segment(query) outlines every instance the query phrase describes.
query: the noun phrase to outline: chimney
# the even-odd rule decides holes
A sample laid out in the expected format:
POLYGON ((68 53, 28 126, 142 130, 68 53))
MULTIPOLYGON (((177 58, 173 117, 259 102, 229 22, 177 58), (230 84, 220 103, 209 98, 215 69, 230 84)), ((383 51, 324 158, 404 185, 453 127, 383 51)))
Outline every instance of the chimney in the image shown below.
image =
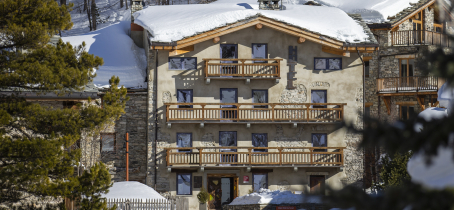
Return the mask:
POLYGON ((131 13, 132 14, 137 11, 139 11, 143 9, 143 0, 132 0, 131 13))
POLYGON ((280 8, 279 4, 280 0, 258 0, 259 5, 259 9, 262 10, 280 10, 280 8))

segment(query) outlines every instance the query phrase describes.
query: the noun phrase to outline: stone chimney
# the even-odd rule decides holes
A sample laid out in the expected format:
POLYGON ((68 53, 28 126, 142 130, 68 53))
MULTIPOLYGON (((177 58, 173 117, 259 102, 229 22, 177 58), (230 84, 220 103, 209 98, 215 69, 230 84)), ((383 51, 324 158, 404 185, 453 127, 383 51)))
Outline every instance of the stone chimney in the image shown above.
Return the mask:
POLYGON ((280 10, 280 4, 279 6, 280 0, 258 0, 259 5, 259 9, 262 10, 280 10))

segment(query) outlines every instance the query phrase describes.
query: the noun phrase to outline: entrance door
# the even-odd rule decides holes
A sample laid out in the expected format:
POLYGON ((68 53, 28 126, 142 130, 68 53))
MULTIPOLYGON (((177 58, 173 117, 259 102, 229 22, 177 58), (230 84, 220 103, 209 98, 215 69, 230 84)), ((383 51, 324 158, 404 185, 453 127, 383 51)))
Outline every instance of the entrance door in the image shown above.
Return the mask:
POLYGON ((323 196, 325 189, 325 176, 321 175, 310 175, 310 192, 314 194, 322 194, 323 196))
MULTIPOLYGON (((234 44, 221 44, 220 47, 220 57, 223 59, 238 59, 238 45, 234 44)), ((237 64, 233 64, 231 65, 222 65, 220 69, 221 69, 221 74, 227 75, 225 76, 227 77, 231 77, 235 75, 233 74, 237 74, 237 64)), ((238 63, 238 61, 221 61, 221 63, 238 63)))
POLYGON ((208 178, 208 190, 210 197, 208 202, 208 206, 210 210, 215 210, 221 209, 223 205, 230 204, 238 195, 238 177, 232 174, 233 175, 227 174, 223 175, 211 175, 213 176, 208 175, 207 180, 208 178))
MULTIPOLYGON (((221 88, 220 91, 220 95, 221 103, 238 103, 238 89, 234 88, 221 88)), ((221 110, 221 114, 220 112, 221 117, 228 120, 232 120, 236 119, 237 115, 236 110, 236 105, 223 105, 219 106, 222 108, 226 108, 226 110, 221 110)))
POLYGON ((207 177, 208 181, 208 186, 207 184, 209 194, 210 194, 208 203, 209 209, 221 209, 221 200, 222 194, 221 181, 221 177, 207 177))

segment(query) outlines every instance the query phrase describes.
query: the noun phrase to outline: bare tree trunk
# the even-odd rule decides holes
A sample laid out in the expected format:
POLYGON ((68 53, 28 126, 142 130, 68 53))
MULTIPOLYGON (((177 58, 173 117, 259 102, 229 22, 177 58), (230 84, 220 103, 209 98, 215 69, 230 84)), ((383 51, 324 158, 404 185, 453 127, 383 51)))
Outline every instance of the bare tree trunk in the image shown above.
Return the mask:
POLYGON ((83 12, 84 11, 88 10, 87 9, 87 0, 84 0, 83 12))
POLYGON ((123 8, 124 4, 124 1, 122 0, 120 0, 120 8, 123 8))
POLYGON ((85 7, 86 6, 87 15, 89 24, 89 28, 91 32, 93 30, 91 16, 91 8, 86 5, 91 2, 89 1, 91 0, 85 0, 85 2, 83 3, 87 4, 83 6, 85 7))
POLYGON ((92 0, 91 8, 92 22, 93 30, 96 30, 97 29, 96 16, 96 4, 95 0, 92 0))
POLYGON ((128 0, 125 0, 126 5, 126 9, 129 9, 129 4, 128 0))

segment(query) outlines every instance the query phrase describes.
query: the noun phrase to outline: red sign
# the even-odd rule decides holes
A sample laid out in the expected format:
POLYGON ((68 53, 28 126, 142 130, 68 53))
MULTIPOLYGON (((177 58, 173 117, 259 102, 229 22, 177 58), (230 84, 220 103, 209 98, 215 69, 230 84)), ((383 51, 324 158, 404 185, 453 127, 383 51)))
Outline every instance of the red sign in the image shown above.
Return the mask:
POLYGON ((249 183, 249 176, 243 176, 243 183, 249 183))
POLYGON ((296 207, 294 206, 280 206, 276 207, 276 210, 296 210, 296 207))

